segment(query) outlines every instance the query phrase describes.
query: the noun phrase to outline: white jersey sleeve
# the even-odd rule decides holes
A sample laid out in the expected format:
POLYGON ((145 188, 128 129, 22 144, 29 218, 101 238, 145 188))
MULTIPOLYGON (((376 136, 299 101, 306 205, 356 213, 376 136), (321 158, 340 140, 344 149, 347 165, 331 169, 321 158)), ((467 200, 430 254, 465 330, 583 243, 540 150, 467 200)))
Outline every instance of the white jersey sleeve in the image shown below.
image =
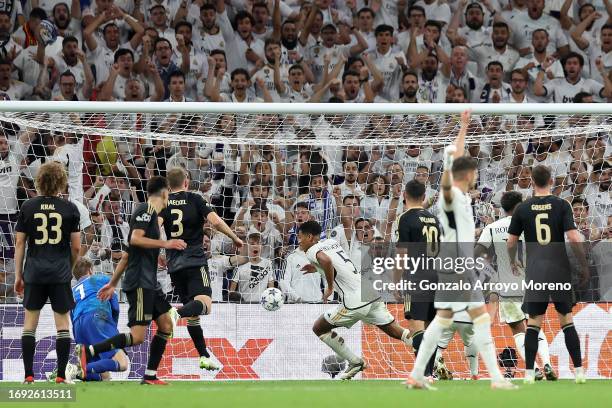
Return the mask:
POLYGON ((463 193, 458 187, 453 186, 451 190, 452 194, 452 199, 451 203, 447 203, 443 194, 440 194, 438 204, 440 219, 444 232, 442 242, 454 242, 467 243, 474 242, 476 230, 471 203, 471 198, 469 194, 463 193))
POLYGON ((360 272, 350 259, 348 255, 337 241, 332 239, 326 239, 312 246, 306 253, 307 259, 318 269, 319 273, 324 274, 323 270, 317 259, 317 253, 322 252, 329 257, 334 269, 334 289, 341 298, 345 308, 351 310, 357 309, 366 305, 369 302, 364 302, 361 297, 361 277, 360 272))

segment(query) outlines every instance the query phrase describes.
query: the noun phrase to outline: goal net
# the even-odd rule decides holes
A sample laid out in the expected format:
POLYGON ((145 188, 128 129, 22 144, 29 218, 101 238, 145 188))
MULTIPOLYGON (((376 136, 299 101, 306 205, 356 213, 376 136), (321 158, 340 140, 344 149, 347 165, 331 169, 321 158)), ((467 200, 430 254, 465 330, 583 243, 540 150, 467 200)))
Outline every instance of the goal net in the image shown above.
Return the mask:
MULTIPOLYGON (((65 164, 69 177, 68 197, 85 205, 91 224, 83 235, 83 252, 94 261, 96 273, 110 274, 127 244, 130 215, 137 204, 146 200, 146 180, 179 165, 189 172, 191 190, 199 192, 247 244, 241 253, 259 249, 247 264, 234 267, 226 257, 237 252, 231 242, 208 228, 203 244, 210 253, 209 269, 214 301, 212 314, 200 319, 212 358, 223 367, 219 372, 201 372, 185 321, 180 323, 167 348, 158 375, 172 379, 323 379, 343 366, 311 331, 312 322, 333 305, 321 304, 322 278, 302 275, 303 260, 296 251, 296 227, 310 218, 321 222, 326 237, 333 237, 355 257, 374 243, 392 240, 391 222, 402 212, 403 185, 415 178, 427 185, 424 205, 435 213, 444 147, 453 141, 459 129, 459 115, 468 105, 430 105, 268 104, 4 102, 0 106, 0 225, 2 240, 0 279, 0 381, 23 379, 20 342, 23 311, 14 293, 14 226, 21 203, 36 195, 33 181, 41 164, 54 159, 65 164), (258 304, 261 291, 270 283, 283 290, 286 304, 277 312, 267 312, 258 304)), ((612 236, 611 160, 612 108, 608 105, 494 104, 474 106, 465 152, 479 161, 479 181, 471 194, 474 219, 479 230, 504 215, 499 202, 504 191, 520 191, 525 198, 531 195, 530 170, 539 163, 550 167, 554 178, 554 193, 572 203, 576 225, 587 243, 591 279, 576 288, 575 324, 580 335, 587 376, 612 378, 612 269, 610 243, 612 236)), ((337 330, 354 352, 364 357, 369 365, 362 378, 404 378, 413 366, 413 351, 374 328, 360 323, 349 329, 337 330)), ((35 372, 40 379, 55 366, 53 312, 45 307, 38 330, 35 372)), ((552 362, 562 377, 571 376, 571 364, 555 312, 550 307, 543 328, 549 343, 552 362)), ((507 358, 516 347, 509 327, 500 321, 494 296, 489 304, 496 346, 510 374, 521 376, 524 363, 507 358)), ((456 333, 448 345, 440 344, 442 356, 455 378, 469 378, 470 372, 461 338, 456 333)), ((116 374, 112 378, 140 378, 146 365, 150 333, 144 345, 127 350, 131 362, 129 372, 116 374)), ((158 278, 170 298, 177 303, 162 260, 158 278)), ((388 308, 402 326, 407 327, 402 303, 389 302, 388 308)), ((126 329, 127 304, 121 304, 119 331, 126 329)))

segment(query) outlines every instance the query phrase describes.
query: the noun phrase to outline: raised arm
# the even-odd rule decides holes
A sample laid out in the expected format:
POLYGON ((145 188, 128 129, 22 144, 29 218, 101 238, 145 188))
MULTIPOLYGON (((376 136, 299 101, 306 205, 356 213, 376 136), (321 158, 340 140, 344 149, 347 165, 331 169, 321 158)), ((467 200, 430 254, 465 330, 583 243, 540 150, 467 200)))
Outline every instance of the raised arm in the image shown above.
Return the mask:
POLYGON ((230 238, 234 243, 237 248, 242 248, 243 244, 242 240, 237 236, 225 222, 221 217, 214 212, 210 212, 207 216, 207 221, 210 222, 213 227, 218 231, 230 238))
POLYGON ((571 30, 570 34, 572 38, 576 43, 581 50, 587 49, 589 45, 589 41, 582 36, 587 29, 596 19, 601 18, 601 13, 595 11, 589 15, 572 30, 571 30))
POLYGON ((280 7, 280 0, 274 0, 273 13, 272 12, 273 32, 271 37, 277 41, 281 41, 281 33, 282 21, 280 7))
POLYGON ((453 160, 464 155, 465 149, 465 137, 471 121, 471 110, 465 110, 461 116, 461 126, 458 134, 453 144, 446 147, 444 151, 444 167, 440 183, 444 199, 447 205, 451 204, 453 199, 452 192, 452 176, 451 171, 453 160))

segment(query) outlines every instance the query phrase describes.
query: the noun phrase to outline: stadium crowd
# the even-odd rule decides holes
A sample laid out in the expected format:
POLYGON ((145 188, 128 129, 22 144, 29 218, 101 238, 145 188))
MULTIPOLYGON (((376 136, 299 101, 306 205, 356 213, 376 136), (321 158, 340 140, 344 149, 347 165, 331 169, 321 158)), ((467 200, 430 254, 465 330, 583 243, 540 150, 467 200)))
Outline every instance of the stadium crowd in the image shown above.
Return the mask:
MULTIPOLYGON (((344 103, 393 102, 408 103, 571 103, 612 101, 612 2, 608 0, 313 0, 71 0, 5 0, 0 3, 0 100, 84 101, 319 102, 344 103)), ((416 130, 415 120, 395 116, 345 117, 334 115, 266 118, 265 129, 291 144, 249 145, 208 143, 216 136, 237 136, 244 118, 230 114, 219 115, 212 121, 189 115, 174 115, 158 123, 137 113, 123 119, 118 126, 136 131, 179 130, 206 134, 206 143, 171 142, 149 138, 125 138, 54 132, 3 124, 0 139, 0 225, 3 241, 0 299, 12 300, 13 227, 22 201, 36 194, 33 182, 38 166, 48 160, 64 161, 70 176, 69 198, 82 204, 83 253, 93 260, 97 271, 110 274, 126 246, 133 204, 144 201, 147 179, 177 165, 188 169, 193 185, 247 244, 242 250, 248 262, 234 266, 227 255, 235 252, 231 243, 209 229, 203 244, 209 252, 214 301, 256 301, 265 287, 275 285, 282 289, 290 302, 320 302, 322 277, 300 271, 306 260, 295 251, 297 226, 312 218, 321 222, 326 236, 337 239, 358 265, 363 252, 375 243, 393 240, 392 223, 403 209, 402 194, 404 183, 415 178, 428 185, 424 207, 435 209, 443 145, 402 145, 402 133, 416 130), (398 135, 398 145, 356 146, 300 145, 299 139, 345 138, 355 132, 370 138, 398 135)), ((591 245, 593 280, 579 292, 581 300, 612 300, 612 273, 609 242, 612 237, 612 144, 608 134, 586 134, 564 139, 548 136, 519 142, 499 141, 470 146, 468 153, 480 161, 479 182, 473 193, 474 216, 480 229, 502 215, 498 204, 503 191, 515 190, 530 196, 530 170, 536 163, 552 166, 556 194, 571 201, 577 226, 591 245)), ((470 132, 481 133, 555 126, 550 117, 474 118, 470 132)), ((449 134, 458 119, 420 116, 415 119, 424 135, 449 134)), ((73 115, 74 122, 104 119, 73 115)))

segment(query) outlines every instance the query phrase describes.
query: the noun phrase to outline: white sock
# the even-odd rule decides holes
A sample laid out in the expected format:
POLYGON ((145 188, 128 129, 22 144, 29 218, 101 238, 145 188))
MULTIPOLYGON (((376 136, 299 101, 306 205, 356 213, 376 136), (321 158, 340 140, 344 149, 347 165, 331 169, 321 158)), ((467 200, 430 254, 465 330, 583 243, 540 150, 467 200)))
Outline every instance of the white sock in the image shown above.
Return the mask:
POLYGON ((447 349, 450 342, 453 338, 456 330, 449 327, 444 329, 438 341, 438 347, 443 349, 447 349))
POLYGON ((535 376, 535 369, 526 369, 525 372, 525 378, 534 378, 535 376))
POLYGON ((473 319, 474 339, 474 343, 481 355, 492 381, 496 382, 504 380, 497 364, 497 358, 495 346, 491 334, 491 320, 489 314, 485 312, 481 315, 473 319))
POLYGON ((466 359, 468 360, 471 376, 475 376, 479 374, 479 366, 478 351, 473 341, 469 346, 465 346, 464 348, 466 359))
POLYGON ((412 377, 418 381, 423 379, 426 366, 431 356, 434 352, 437 346, 438 341, 444 330, 452 324, 452 319, 438 317, 437 315, 428 327, 425 332, 411 373, 412 377))
POLYGON ((404 329, 401 336, 401 341, 407 345, 410 346, 412 346, 412 339, 410 335, 410 331, 408 329, 404 329))
POLYGON ((537 354, 539 355, 543 365, 547 364, 551 365, 548 342, 544 332, 541 328, 538 337, 538 350, 537 354))
POLYGON ((582 367, 575 367, 575 375, 584 374, 584 368, 582 367))
POLYGON ((351 351, 344 343, 344 339, 338 335, 334 332, 329 332, 319 336, 320 340, 329 346, 337 355, 354 364, 359 362, 360 358, 351 351))
POLYGON ((525 334, 526 333, 522 332, 518 333, 513 336, 514 338, 516 349, 520 357, 524 360, 525 360, 525 334))

